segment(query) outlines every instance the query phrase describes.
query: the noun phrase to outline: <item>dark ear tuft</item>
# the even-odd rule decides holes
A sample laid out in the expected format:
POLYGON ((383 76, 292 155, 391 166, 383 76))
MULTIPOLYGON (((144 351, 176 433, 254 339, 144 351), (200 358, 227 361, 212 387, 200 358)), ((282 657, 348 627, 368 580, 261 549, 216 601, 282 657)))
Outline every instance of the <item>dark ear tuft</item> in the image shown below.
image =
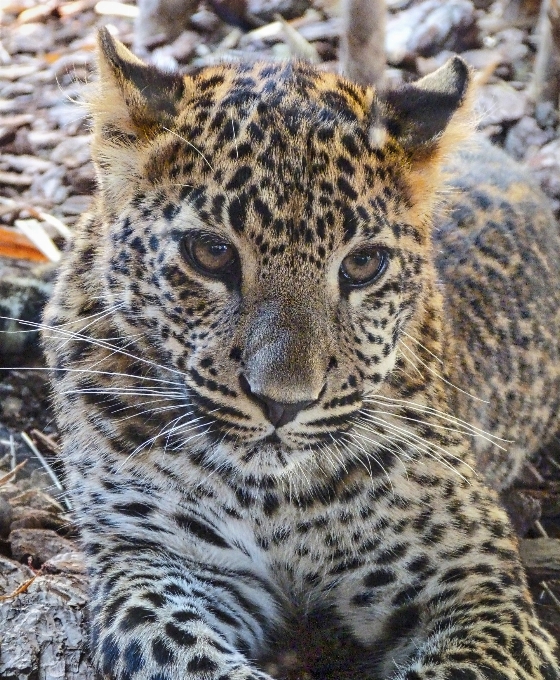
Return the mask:
POLYGON ((467 65, 460 57, 456 56, 433 73, 414 83, 395 90, 382 93, 379 99, 378 117, 374 124, 376 129, 382 128, 404 148, 409 151, 426 150, 435 145, 447 127, 452 117, 465 101, 470 81, 470 73, 467 65))
POLYGON ((103 96, 103 87, 108 85, 108 79, 120 91, 129 114, 132 123, 142 129, 164 124, 176 115, 178 104, 184 93, 184 79, 178 74, 164 72, 139 60, 121 43, 112 37, 107 28, 101 28, 98 35, 99 55, 99 65, 101 77, 101 92, 103 96))

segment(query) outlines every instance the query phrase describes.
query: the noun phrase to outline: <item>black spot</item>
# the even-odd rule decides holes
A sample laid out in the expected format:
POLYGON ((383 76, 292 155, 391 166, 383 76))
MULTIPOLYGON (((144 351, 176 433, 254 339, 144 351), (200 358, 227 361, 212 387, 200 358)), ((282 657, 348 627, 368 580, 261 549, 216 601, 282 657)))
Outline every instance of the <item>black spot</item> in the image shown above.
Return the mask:
POLYGON ((359 156, 360 154, 359 148, 354 138, 347 134, 342 136, 341 142, 344 147, 350 155, 351 157, 355 158, 359 156))
POLYGON ((139 640, 134 639, 128 643, 123 652, 123 659, 127 672, 132 675, 142 669, 146 663, 142 652, 142 648, 139 640))
POLYGON ((545 663, 540 665, 539 670, 544 679, 545 680, 558 680, 559 675, 557 669, 553 664, 549 663, 545 663))
POLYGON ((408 670, 404 676, 403 680, 423 680, 423 676, 421 676, 418 672, 413 670, 408 670))
MULTIPOLYGON (((453 668, 453 669, 445 673, 446 680, 477 680, 478 676, 474 670, 467 668, 453 668)), ((487 677, 485 671, 485 678, 487 677)))
POLYGON ((157 608, 163 607, 166 603, 165 597, 159 593, 149 592, 150 593, 145 593, 141 596, 150 602, 157 608))
POLYGON ((108 635, 103 640, 101 647, 102 667, 102 671, 105 675, 109 675, 117 663, 120 652, 120 649, 113 635, 108 635))
POLYGON ((167 221, 171 221, 175 216, 179 210, 179 206, 176 205, 170 202, 171 203, 167 203, 163 210, 163 215, 167 221))
POLYGON ((229 545, 214 529, 191 516, 180 514, 175 514, 174 519, 180 527, 187 530, 194 535, 204 541, 218 547, 225 548, 229 548, 229 545))
POLYGON ((257 197, 254 201, 254 208, 261 218, 264 227, 268 227, 272 221, 272 214, 270 210, 266 204, 262 200, 257 197))
POLYGON ((343 221, 344 237, 344 241, 347 242, 356 234, 358 225, 358 220, 356 214, 352 208, 345 207, 343 211, 343 221))
POLYGON ((199 616, 197 613, 189 611, 177 611, 172 614, 173 618, 179 622, 183 623, 195 620, 199 620, 199 616))
POLYGON ((176 583, 170 583, 165 586, 165 593, 170 596, 176 596, 178 597, 187 596, 187 591, 178 584, 176 583))
POLYGON ((238 169, 233 177, 227 184, 225 188, 229 191, 234 191, 240 188, 250 180, 252 173, 251 167, 247 166, 242 166, 238 169))
POLYGON ((430 567, 430 560, 427 555, 420 555, 412 560, 407 567, 408 570, 414 572, 419 572, 424 571, 430 567))
POLYGON ((336 165, 340 171, 347 175, 352 176, 355 174, 355 170, 354 165, 346 158, 342 156, 337 158, 336 165))
POLYGON ((228 207, 228 215, 230 223, 234 231, 239 233, 244 231, 248 207, 248 198, 245 193, 241 193, 240 195, 232 199, 228 207))
POLYGON ((113 506, 116 511, 124 515, 142 518, 145 518, 154 511, 154 507, 150 504, 139 502, 131 502, 129 503, 118 503, 113 506))
POLYGON ((400 638, 406 637, 417 627, 420 622, 420 608, 416 605, 408 605, 400 608, 393 612, 388 618, 384 631, 386 637, 394 643, 400 638))
POLYGON ((157 619, 156 613, 152 610, 141 606, 135 606, 128 609, 125 614, 120 623, 120 627, 122 630, 129 631, 145 623, 151 623, 156 621, 157 619))
POLYGON ((165 632, 167 636, 180 646, 191 646, 196 644, 197 637, 188 632, 183 630, 171 622, 168 622, 165 627, 165 632))
POLYGON ((175 656, 173 652, 167 645, 163 638, 157 637, 152 642, 152 651, 153 657, 156 663, 161 666, 165 666, 173 663, 175 659, 175 656))
POLYGON ((277 510, 279 506, 279 502, 278 497, 274 494, 270 493, 266 493, 264 499, 263 507, 264 511, 267 516, 271 516, 277 510))
POLYGON ((217 664, 213 660, 208 657, 204 655, 197 655, 190 660, 187 665, 187 670, 191 672, 213 672, 218 668, 217 664))
POLYGON ((354 188, 352 187, 344 177, 339 177, 337 181, 337 186, 340 191, 351 200, 356 200, 358 197, 358 195, 354 188))
POLYGON ((376 570, 371 572, 365 576, 363 582, 366 587, 370 588, 381 587, 389 584, 395 582, 395 575, 393 572, 386 570, 376 570))

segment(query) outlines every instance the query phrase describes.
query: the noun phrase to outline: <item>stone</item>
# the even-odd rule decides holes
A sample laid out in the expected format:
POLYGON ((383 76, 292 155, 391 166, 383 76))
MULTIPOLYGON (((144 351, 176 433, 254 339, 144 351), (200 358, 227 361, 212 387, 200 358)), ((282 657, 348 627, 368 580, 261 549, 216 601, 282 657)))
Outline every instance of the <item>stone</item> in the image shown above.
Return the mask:
POLYGON ((19 324, 18 319, 33 324, 40 323, 43 309, 51 293, 55 271, 55 267, 51 263, 38 265, 24 260, 19 260, 0 257, 0 332, 0 356, 15 355, 22 354, 38 344, 38 333, 34 328, 19 324))
POLYGON ((13 558, 19 561, 28 561, 34 568, 38 568, 46 561, 59 553, 76 551, 76 544, 71 541, 60 536, 54 530, 42 529, 27 529, 24 528, 12 530, 8 538, 11 548, 13 558))

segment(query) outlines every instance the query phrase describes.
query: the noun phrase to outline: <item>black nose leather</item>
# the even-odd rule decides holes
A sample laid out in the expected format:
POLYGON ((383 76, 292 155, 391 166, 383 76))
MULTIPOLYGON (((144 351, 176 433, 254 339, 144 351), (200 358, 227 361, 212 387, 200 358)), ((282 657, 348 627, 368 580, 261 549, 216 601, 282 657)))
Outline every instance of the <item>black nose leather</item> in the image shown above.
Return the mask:
POLYGON ((282 426, 293 420, 299 412, 314 402, 314 400, 287 403, 283 402, 279 402, 257 393, 253 392, 247 380, 244 376, 240 376, 240 383, 243 390, 251 399, 259 403, 269 421, 277 428, 282 426))
POLYGON ((258 401, 262 403, 265 414, 269 420, 276 428, 280 427, 293 420, 299 412, 311 404, 312 400, 290 403, 279 402, 260 395, 253 395, 258 401))

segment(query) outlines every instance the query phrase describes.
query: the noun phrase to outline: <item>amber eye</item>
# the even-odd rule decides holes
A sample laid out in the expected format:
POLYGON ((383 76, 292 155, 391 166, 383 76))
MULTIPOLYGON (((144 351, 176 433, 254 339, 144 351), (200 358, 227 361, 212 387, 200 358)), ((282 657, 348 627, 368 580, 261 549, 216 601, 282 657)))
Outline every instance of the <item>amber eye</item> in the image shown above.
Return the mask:
POLYGON ((386 268, 388 263, 388 255, 386 251, 380 248, 367 247, 355 251, 349 254, 343 261, 340 268, 340 280, 344 285, 352 287, 359 287, 373 282, 382 275, 386 268))
POLYGON ((181 243, 181 251, 186 260, 191 266, 202 274, 214 278, 226 278, 231 279, 238 269, 238 258, 236 250, 231 244, 215 235, 195 231, 184 236, 181 243))

